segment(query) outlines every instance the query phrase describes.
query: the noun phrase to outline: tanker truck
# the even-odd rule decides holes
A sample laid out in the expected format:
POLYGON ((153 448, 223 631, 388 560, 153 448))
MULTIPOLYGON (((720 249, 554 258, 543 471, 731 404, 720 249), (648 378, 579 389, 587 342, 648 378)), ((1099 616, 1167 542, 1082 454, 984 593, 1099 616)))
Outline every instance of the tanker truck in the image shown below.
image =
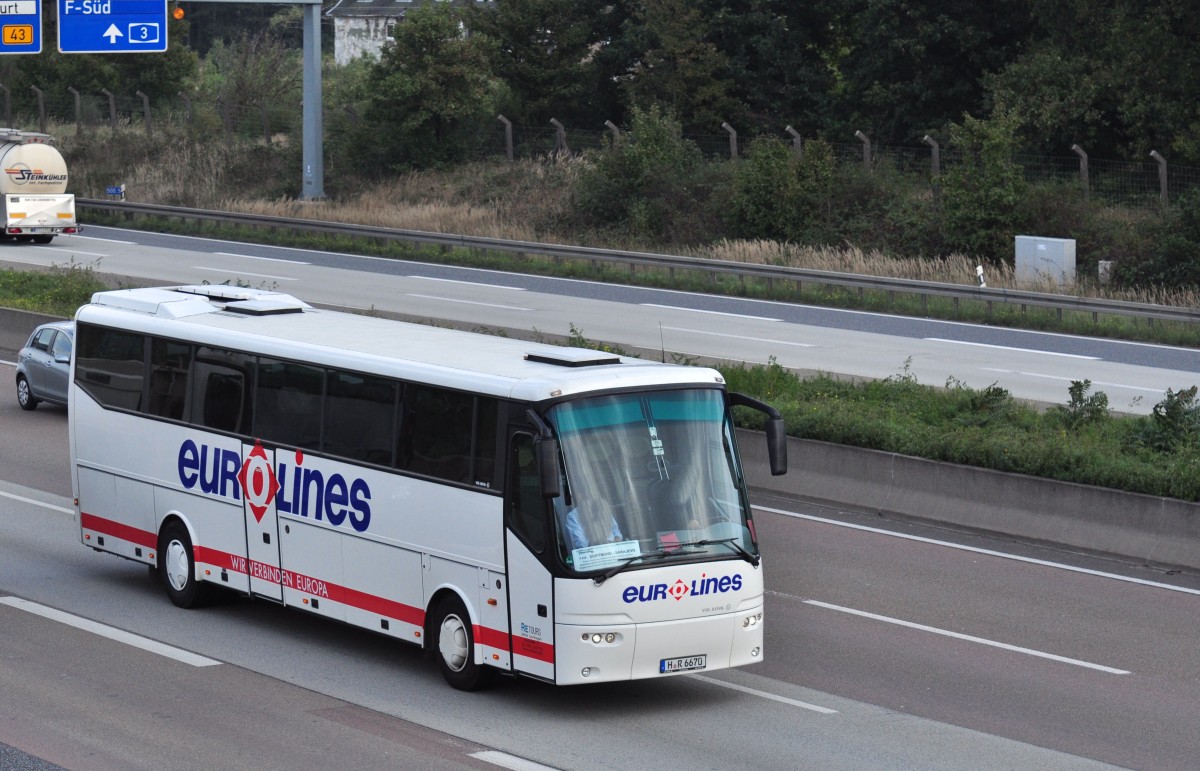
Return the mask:
POLYGON ((0 168, 4 173, 0 177, 0 193, 3 197, 5 226, 0 238, 45 244, 51 242, 55 235, 77 233, 80 229, 76 221, 74 195, 65 193, 68 182, 67 168, 63 157, 52 144, 53 138, 46 134, 0 127, 0 168))

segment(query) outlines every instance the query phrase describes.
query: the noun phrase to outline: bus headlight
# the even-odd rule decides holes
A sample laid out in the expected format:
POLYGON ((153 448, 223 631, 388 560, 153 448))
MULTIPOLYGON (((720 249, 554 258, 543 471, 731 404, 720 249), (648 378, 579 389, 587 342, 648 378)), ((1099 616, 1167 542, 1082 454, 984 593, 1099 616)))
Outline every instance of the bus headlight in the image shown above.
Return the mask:
POLYGON ((581 636, 582 641, 586 643, 590 643, 594 645, 611 645, 620 642, 621 638, 619 634, 611 632, 603 633, 600 632, 590 633, 583 632, 581 636))
POLYGON ((762 612, 757 613, 744 617, 742 623, 744 629, 752 629, 762 622, 762 612))

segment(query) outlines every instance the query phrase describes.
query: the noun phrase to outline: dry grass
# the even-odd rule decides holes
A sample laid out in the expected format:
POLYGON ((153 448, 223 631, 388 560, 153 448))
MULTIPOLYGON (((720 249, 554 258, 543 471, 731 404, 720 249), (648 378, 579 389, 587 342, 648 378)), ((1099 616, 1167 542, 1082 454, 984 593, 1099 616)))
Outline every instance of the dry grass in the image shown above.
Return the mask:
MULTIPOLYGON (((72 125, 51 128, 65 154, 80 158, 72 163, 72 187, 80 197, 103 197, 105 186, 125 182, 131 200, 260 214, 524 241, 537 241, 679 253, 714 259, 955 284, 974 284, 976 261, 959 254, 938 258, 901 258, 854 248, 816 248, 769 241, 724 240, 707 247, 606 242, 596 234, 581 235, 562 223, 570 221, 571 188, 586 161, 550 157, 510 163, 493 159, 447 170, 412 172, 362 190, 344 199, 313 202, 273 198, 254 186, 256 176, 270 176, 266 169, 248 168, 244 151, 220 142, 197 144, 161 133, 136 143, 76 136, 72 125), (229 190, 246 190, 245 196, 229 197, 229 190)), ((1114 290, 1088 281, 1063 289, 1050 281, 1034 284, 1017 282, 1009 265, 985 265, 985 278, 989 287, 1031 290, 1173 306, 1197 307, 1200 297, 1195 289, 1114 290)))

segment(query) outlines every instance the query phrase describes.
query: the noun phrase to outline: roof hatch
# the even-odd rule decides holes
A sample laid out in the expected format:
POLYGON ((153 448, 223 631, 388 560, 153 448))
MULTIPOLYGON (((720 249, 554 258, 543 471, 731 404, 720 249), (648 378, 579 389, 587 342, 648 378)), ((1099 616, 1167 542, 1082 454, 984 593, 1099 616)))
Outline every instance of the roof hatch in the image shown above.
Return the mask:
POLYGON ((524 356, 526 360, 568 367, 580 367, 619 364, 621 359, 616 355, 590 349, 576 348, 552 348, 528 353, 524 356))

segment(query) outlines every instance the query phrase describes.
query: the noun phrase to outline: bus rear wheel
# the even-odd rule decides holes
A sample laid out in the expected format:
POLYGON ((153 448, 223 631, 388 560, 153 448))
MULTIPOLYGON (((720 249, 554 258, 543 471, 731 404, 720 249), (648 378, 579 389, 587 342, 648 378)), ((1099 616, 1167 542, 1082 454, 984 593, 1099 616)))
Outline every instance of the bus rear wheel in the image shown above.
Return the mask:
POLYGON ((442 600, 437 607, 434 618, 434 636, 435 652, 444 678, 454 688, 465 691, 472 691, 484 687, 490 682, 493 670, 474 661, 474 640, 470 618, 461 600, 454 595, 442 600))
POLYGON ((187 530, 181 522, 173 519, 162 531, 159 538, 158 557, 158 566, 160 575, 167 594, 172 603, 181 608, 194 608, 203 605, 207 594, 204 587, 196 580, 193 547, 187 530))

